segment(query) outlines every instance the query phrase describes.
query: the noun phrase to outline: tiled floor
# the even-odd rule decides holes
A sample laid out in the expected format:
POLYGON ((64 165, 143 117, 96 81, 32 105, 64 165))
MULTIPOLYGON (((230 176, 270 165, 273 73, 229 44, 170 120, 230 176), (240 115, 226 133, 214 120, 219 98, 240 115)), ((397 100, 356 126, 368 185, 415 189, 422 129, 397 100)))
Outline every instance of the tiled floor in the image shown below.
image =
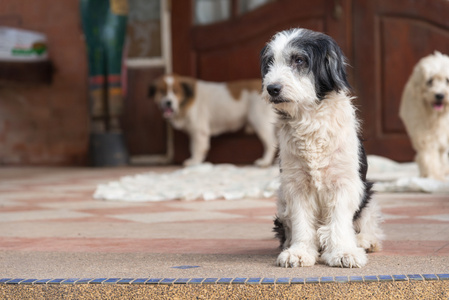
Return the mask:
MULTIPOLYGON (((0 168, 0 259, 0 268, 11 267, 8 277, 14 268, 21 270, 17 256, 46 253, 57 253, 53 255, 100 253, 104 257, 110 253, 131 254, 151 254, 153 258, 165 254, 175 261, 176 255, 226 255, 268 257, 271 261, 278 252, 278 242, 274 239, 271 230, 275 207, 275 199, 247 199, 231 201, 220 200, 210 201, 175 201, 152 203, 132 203, 96 200, 91 197, 97 184, 115 180, 122 176, 145 172, 150 168, 134 168, 109 169, 65 168, 0 168)), ((386 219, 383 225, 386 236, 383 251, 369 255, 371 261, 397 256, 404 257, 410 256, 443 258, 437 261, 448 262, 449 252, 449 195, 401 194, 376 194, 386 219)), ((150 170, 163 172, 174 169, 172 167, 159 167, 150 170)), ((443 266, 443 270, 449 271, 449 266, 443 266)))

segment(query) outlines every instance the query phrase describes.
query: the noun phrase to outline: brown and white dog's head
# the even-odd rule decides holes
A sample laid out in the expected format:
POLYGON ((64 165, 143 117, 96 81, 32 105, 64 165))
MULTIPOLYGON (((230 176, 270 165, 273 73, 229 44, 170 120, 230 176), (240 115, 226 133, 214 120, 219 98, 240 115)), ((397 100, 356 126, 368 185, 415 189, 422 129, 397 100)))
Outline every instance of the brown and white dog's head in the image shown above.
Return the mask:
POLYGON ((195 87, 195 83, 194 79, 186 77, 182 77, 175 74, 168 74, 160 77, 154 81, 149 90, 149 96, 153 98, 163 113, 164 118, 169 119, 184 115, 194 100, 195 87))
POLYGON ((413 76, 416 84, 420 86, 421 91, 419 92, 424 102, 425 107, 437 113, 449 111, 449 57, 437 51, 434 54, 427 56, 420 60, 420 61, 415 68, 413 76))

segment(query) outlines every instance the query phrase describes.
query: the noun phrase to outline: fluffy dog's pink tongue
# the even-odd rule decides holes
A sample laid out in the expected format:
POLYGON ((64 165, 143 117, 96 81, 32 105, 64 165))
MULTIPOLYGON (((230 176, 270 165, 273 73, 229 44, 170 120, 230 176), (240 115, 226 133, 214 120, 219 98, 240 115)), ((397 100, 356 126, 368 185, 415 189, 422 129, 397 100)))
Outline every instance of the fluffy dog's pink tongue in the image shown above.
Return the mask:
POLYGON ((173 109, 171 108, 165 108, 163 112, 163 116, 166 118, 168 118, 172 116, 173 114, 173 109))
POLYGON ((443 108, 444 106, 441 102, 440 104, 436 103, 434 105, 433 103, 433 108, 438 111, 441 111, 443 108))

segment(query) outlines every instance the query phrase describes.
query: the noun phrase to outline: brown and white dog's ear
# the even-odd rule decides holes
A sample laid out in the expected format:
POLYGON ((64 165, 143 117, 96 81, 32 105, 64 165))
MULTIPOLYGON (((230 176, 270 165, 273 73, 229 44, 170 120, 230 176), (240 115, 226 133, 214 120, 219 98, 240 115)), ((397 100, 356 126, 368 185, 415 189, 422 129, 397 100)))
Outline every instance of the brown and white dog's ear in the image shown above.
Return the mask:
POLYGON ((156 92, 156 88, 155 84, 151 84, 148 90, 148 96, 149 98, 153 98, 155 96, 156 92))
POLYGON ((189 81, 182 81, 181 84, 186 99, 187 98, 192 98, 194 95, 194 83, 189 81))

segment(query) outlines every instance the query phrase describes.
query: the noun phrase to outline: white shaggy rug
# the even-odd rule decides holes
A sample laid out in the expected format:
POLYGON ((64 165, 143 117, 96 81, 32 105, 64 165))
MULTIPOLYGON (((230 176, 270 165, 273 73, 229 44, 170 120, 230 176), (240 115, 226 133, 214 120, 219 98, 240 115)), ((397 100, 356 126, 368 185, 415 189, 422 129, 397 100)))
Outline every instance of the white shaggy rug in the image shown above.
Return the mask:
MULTIPOLYGON (((193 200, 197 199, 210 200, 220 199, 233 200, 245 198, 266 198, 274 196, 279 186, 279 174, 278 167, 260 168, 250 166, 240 167, 228 164, 213 165, 208 162, 200 165, 181 169, 170 173, 159 173, 151 172, 119 178, 119 180, 99 185, 94 194, 94 198, 98 199, 109 200, 138 202, 163 201, 176 199, 185 200, 193 200)), ((449 177, 446 183, 418 177, 418 169, 415 163, 398 163, 382 157, 374 156, 368 156, 369 168, 368 178, 376 182, 374 188, 378 192, 410 192, 449 193, 449 177)))

